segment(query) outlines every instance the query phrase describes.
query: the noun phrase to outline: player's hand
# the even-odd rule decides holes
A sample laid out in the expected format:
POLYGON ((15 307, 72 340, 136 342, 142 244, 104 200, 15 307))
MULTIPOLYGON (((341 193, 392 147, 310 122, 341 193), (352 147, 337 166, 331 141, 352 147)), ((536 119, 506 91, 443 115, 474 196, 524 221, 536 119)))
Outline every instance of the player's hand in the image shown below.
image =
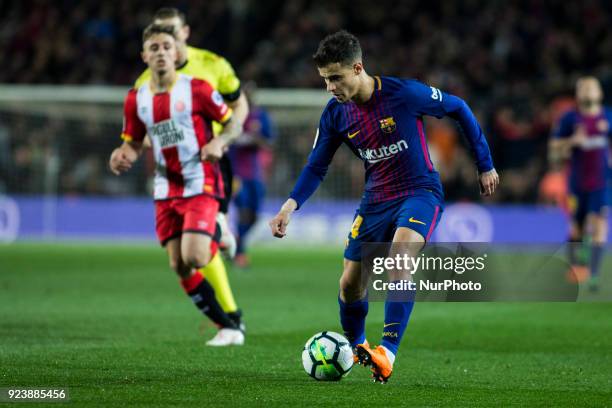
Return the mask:
POLYGON ((201 152, 201 160, 203 161, 216 162, 222 158, 223 154, 226 146, 224 142, 218 138, 214 138, 204 146, 202 147, 201 152))
POLYGON ((273 235, 278 238, 283 238, 286 234, 286 228, 289 223, 291 215, 298 207, 297 202, 293 198, 289 198, 283 205, 280 210, 276 215, 269 223, 270 228, 273 235))
POLYGON ((286 234, 286 228, 290 221, 290 213, 285 211, 280 211, 269 223, 273 236, 279 238, 283 238, 286 234))
POLYGON ((481 195, 487 196, 491 196, 495 191, 499 184, 499 177, 495 169, 479 174, 479 179, 480 191, 481 195))
POLYGON ((573 147, 581 147, 587 143, 588 141, 588 136, 586 130, 583 126, 578 126, 574 134, 573 134, 570 139, 572 148, 573 147))
POLYGON ((131 169, 133 161, 129 154, 124 149, 120 148, 116 148, 112 153, 109 162, 109 168, 113 174, 118 175, 131 169))

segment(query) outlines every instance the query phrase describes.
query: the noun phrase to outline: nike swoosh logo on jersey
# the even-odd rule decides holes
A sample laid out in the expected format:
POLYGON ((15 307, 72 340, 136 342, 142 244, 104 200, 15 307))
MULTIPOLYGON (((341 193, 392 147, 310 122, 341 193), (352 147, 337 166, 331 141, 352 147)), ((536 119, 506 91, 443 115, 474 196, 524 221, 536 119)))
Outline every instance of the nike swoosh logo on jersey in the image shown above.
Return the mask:
POLYGON ((351 139, 355 137, 359 132, 360 134, 360 130, 357 131, 353 133, 348 132, 350 133, 348 133, 348 138, 351 139))
POLYGON ((401 324, 399 323, 388 323, 390 324, 386 324, 382 327, 385 328, 389 326, 401 324))
POLYGON ((409 220, 409 222, 414 223, 423 224, 421 225, 425 225, 427 224, 423 222, 415 219, 412 217, 410 217, 409 220))

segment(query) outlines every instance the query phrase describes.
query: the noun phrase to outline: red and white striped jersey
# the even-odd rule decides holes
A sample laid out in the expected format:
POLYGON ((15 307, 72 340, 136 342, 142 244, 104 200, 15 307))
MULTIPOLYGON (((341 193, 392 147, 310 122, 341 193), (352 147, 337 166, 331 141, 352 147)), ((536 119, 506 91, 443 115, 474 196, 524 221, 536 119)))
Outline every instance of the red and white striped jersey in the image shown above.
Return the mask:
POLYGON ((217 197, 223 197, 223 183, 218 164, 200 161, 200 149, 213 138, 212 120, 225 124, 231 116, 231 110, 224 102, 223 98, 208 82, 178 73, 176 81, 168 92, 153 94, 148 81, 138 88, 129 91, 124 104, 124 120, 122 138, 127 141, 142 141, 147 133, 151 139, 156 166, 154 185, 154 199, 159 200, 207 194, 217 197))

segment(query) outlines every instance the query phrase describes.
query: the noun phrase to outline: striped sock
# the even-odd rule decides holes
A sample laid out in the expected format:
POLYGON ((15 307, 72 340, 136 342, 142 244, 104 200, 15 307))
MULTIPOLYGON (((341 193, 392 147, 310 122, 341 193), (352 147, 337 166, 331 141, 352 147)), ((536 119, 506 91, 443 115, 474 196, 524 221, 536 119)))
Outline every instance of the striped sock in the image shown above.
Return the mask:
POLYGON ((214 290, 210 284, 203 278, 199 271, 195 271, 190 277, 181 280, 181 284, 188 296, 190 296, 196 307, 212 321, 223 328, 236 328, 235 325, 226 313, 225 313, 216 299, 214 290))

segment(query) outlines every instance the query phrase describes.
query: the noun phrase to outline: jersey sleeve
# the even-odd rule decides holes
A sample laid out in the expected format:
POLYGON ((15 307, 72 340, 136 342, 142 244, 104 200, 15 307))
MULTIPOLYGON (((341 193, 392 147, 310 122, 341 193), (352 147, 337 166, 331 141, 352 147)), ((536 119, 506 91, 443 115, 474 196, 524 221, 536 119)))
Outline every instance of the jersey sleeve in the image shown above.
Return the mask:
POLYGON ((217 64, 218 73, 219 75, 218 90, 225 99, 230 102, 237 100, 240 96, 241 91, 240 88, 240 82, 232 66, 225 58, 219 57, 217 64))
POLYGON ((565 113, 560 119, 554 127, 552 133, 552 138, 557 139, 569 138, 574 132, 574 115, 571 111, 565 113))
POLYGON ((299 209, 303 204, 316 190, 324 178, 333 157, 342 142, 342 138, 333 131, 326 111, 322 116, 315 138, 313 149, 308 158, 308 162, 302 171, 289 197, 295 200, 299 209))
POLYGON ((276 138, 276 129, 270 117, 270 116, 266 110, 262 109, 260 114, 261 130, 261 135, 268 141, 272 140, 276 138))
POLYGON ((458 123, 463 134, 467 138, 472 155, 475 159, 477 168, 480 173, 492 170, 494 168, 490 151, 486 138, 482 129, 473 113, 464 100, 454 95, 446 93, 435 87, 426 85, 418 81, 406 81, 404 85, 404 94, 407 104, 416 116, 429 115, 439 118, 446 116, 450 117, 458 123))
POLYGON ((124 110, 123 125, 121 137, 124 141, 129 142, 135 141, 140 142, 143 140, 146 134, 146 128, 140 119, 137 114, 137 89, 131 89, 126 96, 124 104, 124 110))
POLYGON ((218 122, 225 125, 230 119, 232 115, 232 110, 228 107, 220 93, 211 86, 208 82, 201 80, 193 79, 192 84, 194 91, 194 110, 199 111, 208 119, 218 122))

